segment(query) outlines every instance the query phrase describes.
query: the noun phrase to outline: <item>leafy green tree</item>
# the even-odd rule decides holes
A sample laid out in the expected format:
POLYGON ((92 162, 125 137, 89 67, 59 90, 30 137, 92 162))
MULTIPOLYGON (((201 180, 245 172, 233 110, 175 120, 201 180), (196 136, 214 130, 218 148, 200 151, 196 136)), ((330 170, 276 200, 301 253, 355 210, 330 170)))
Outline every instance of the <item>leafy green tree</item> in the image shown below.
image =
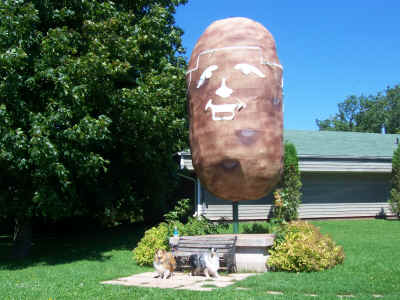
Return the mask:
POLYGON ((357 126, 356 121, 357 123, 356 117, 360 110, 360 103, 359 99, 355 96, 350 96, 343 102, 338 104, 338 112, 335 116, 325 120, 316 120, 317 125, 320 130, 334 130, 347 131, 351 131, 357 126))
POLYGON ((392 212, 397 216, 399 217, 400 215, 400 144, 395 151, 392 160, 392 188, 390 194, 389 203, 391 207, 392 212))
POLYGON ((391 88, 389 86, 384 93, 378 93, 377 95, 363 96, 350 96, 343 102, 338 104, 338 113, 328 119, 315 121, 320 130, 347 131, 370 132, 380 133, 384 125, 386 133, 395 133, 400 132, 400 86, 397 85, 391 88))
POLYGON ((53 0, 1 0, 0 5, 0 217, 11 217, 16 219, 15 239, 18 257, 26 255, 30 245, 31 223, 34 217, 57 219, 67 216, 127 217, 133 211, 150 218, 161 216, 166 205, 166 196, 173 186, 175 167, 172 154, 186 146, 184 58, 181 43, 182 30, 175 26, 173 14, 177 5, 184 4, 187 0, 94 1, 82 0, 61 1, 53 0))
POLYGON ((387 124, 386 124, 388 132, 393 133, 400 133, 400 85, 396 85, 396 86, 392 88, 388 88, 386 91, 385 100, 385 108, 386 114, 385 116, 387 124))
POLYGON ((275 200, 274 205, 274 217, 280 221, 290 221, 298 218, 298 209, 301 202, 301 198, 302 194, 301 190, 302 186, 300 171, 298 165, 298 158, 296 149, 293 143, 285 143, 284 162, 284 166, 281 181, 278 185, 278 189, 274 193, 275 200))

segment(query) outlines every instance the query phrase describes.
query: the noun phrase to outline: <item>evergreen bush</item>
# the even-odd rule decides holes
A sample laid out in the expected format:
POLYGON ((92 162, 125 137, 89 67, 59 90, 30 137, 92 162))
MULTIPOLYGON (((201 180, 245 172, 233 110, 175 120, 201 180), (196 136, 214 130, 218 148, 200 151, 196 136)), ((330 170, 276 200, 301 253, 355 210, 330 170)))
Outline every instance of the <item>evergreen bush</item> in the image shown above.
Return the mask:
POLYGON ((289 221, 297 219, 298 215, 298 208, 301 202, 301 198, 302 194, 301 190, 302 186, 298 164, 297 152, 295 146, 291 143, 285 143, 284 166, 282 178, 278 186, 274 193, 275 202, 274 203, 273 212, 274 218, 282 222, 285 221, 289 221))
POLYGON ((392 177, 391 182, 392 186, 390 194, 389 202, 391 209, 391 210, 395 215, 399 217, 400 215, 400 144, 394 152, 392 160, 392 177))

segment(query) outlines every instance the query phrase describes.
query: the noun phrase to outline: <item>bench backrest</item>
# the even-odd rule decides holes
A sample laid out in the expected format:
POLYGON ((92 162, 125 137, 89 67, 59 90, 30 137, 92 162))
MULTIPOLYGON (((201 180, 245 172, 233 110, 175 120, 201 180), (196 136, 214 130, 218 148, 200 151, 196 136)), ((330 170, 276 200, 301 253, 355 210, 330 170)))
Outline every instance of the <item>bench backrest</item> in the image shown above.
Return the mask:
POLYGON ((190 256, 191 254, 208 252, 213 247, 218 254, 234 254, 235 252, 236 236, 209 236, 206 235, 202 236, 185 236, 179 237, 178 243, 173 247, 173 252, 175 256, 190 256))

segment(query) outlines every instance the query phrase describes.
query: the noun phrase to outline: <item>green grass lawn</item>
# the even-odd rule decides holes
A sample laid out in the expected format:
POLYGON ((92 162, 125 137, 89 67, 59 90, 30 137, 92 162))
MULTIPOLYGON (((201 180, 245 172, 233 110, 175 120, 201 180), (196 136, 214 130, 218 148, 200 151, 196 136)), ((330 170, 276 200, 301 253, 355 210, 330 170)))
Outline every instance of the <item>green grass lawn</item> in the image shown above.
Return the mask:
POLYGON ((327 271, 315 273, 296 273, 271 272, 249 278, 229 287, 207 292, 200 292, 166 289, 101 285, 99 282, 151 270, 151 268, 137 266, 133 260, 131 252, 143 233, 143 229, 140 225, 114 229, 95 234, 91 233, 73 237, 64 237, 35 241, 31 258, 23 263, 15 263, 4 258, 10 247, 9 238, 0 235, 0 299, 181 299, 337 299, 354 296, 348 299, 376 299, 373 295, 383 296, 383 299, 400 299, 400 222, 380 220, 350 220, 348 221, 319 221, 313 223, 321 228, 321 232, 328 233, 340 245, 344 247, 346 258, 344 264, 327 271))

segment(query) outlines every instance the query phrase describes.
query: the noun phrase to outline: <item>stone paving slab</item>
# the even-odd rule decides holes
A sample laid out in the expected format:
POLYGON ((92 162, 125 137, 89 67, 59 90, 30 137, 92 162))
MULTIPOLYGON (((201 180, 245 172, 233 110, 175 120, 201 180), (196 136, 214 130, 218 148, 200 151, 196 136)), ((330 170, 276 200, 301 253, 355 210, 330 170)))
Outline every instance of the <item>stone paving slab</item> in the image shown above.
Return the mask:
POLYGON ((113 280, 100 282, 103 284, 107 284, 131 286, 150 287, 167 288, 182 289, 202 291, 210 291, 216 288, 225 287, 233 284, 250 276, 257 275, 254 273, 234 273, 222 276, 218 278, 207 278, 204 276, 191 276, 187 273, 175 272, 173 278, 164 279, 156 278, 157 274, 156 272, 147 272, 145 273, 137 274, 113 280))

